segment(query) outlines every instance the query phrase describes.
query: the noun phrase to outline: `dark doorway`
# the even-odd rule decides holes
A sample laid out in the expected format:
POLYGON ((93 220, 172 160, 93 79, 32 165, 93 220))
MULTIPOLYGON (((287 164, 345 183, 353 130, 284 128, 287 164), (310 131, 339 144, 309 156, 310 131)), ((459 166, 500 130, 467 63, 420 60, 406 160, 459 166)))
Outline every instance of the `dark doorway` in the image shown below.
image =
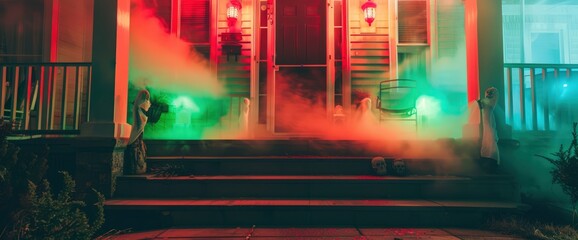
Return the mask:
POLYGON ((276 4, 276 27, 275 46, 276 50, 275 65, 278 70, 275 75, 275 133, 296 133, 311 132, 314 128, 311 123, 317 123, 324 120, 327 99, 326 72, 326 8, 324 0, 278 0, 276 4))

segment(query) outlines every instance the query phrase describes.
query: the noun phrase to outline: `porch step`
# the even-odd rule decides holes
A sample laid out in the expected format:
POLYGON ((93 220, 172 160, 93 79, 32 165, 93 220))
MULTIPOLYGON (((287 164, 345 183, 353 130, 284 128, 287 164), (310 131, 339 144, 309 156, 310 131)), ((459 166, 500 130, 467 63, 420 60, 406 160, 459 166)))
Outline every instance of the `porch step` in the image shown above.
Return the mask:
POLYGON ((440 199, 463 200, 507 201, 519 201, 519 196, 515 182, 512 177, 495 175, 480 177, 428 176, 411 176, 401 177, 362 175, 348 176, 303 176, 287 175, 257 176, 195 176, 173 177, 156 177, 150 176, 121 176, 117 178, 117 186, 115 198, 155 198, 162 199, 181 198, 202 199, 225 198, 244 198, 259 199, 263 198, 300 199, 440 199))
MULTIPOLYGON (((450 155, 463 156, 470 153, 476 153, 469 142, 458 139, 405 140, 390 141, 386 140, 327 140, 306 138, 298 139, 276 140, 146 140, 147 150, 147 155, 155 157, 170 156, 284 156, 392 156, 399 152, 418 154, 430 158, 446 157, 450 155)), ((393 137, 397 139, 402 136, 393 137)))
MULTIPOLYGON (((373 141, 331 141, 298 139, 300 140, 243 141, 147 141, 149 158, 147 160, 148 172, 165 173, 176 177, 134 176, 121 176, 116 179, 116 190, 113 199, 106 201, 107 224, 117 229, 127 228, 144 229, 179 226, 189 226, 250 227, 254 225, 263 226, 357 226, 402 227, 480 226, 487 218, 497 214, 514 213, 525 210, 527 206, 519 203, 519 192, 515 180, 511 176, 492 175, 486 176, 472 175, 472 163, 465 160, 438 160, 433 152, 427 159, 405 159, 409 175, 402 177, 372 175, 371 160, 374 156, 389 156, 383 150, 388 143, 373 141)), ((411 144, 434 145, 432 140, 398 145, 408 150, 411 144)), ((393 172, 392 163, 395 157, 386 157, 389 172, 393 172)), ((462 143, 450 141, 445 152, 462 143)), ((466 160, 468 155, 459 154, 466 160)))
POLYGON ((171 167, 180 168, 188 170, 190 174, 197 175, 332 175, 336 174, 343 175, 368 174, 372 174, 371 163, 371 157, 367 157, 309 156, 246 156, 239 157, 223 156, 203 156, 199 157, 189 156, 166 156, 162 157, 149 157, 146 162, 150 172, 154 172, 154 168, 171 167))
POLYGON ((255 225, 260 227, 275 226, 346 226, 369 227, 373 226, 386 227, 455 227, 478 226, 486 221, 489 217, 499 214, 514 214, 526 210, 528 206, 516 202, 486 201, 451 201, 417 200, 327 200, 313 199, 309 200, 299 199, 208 199, 198 200, 176 199, 118 199, 106 201, 105 205, 108 223, 120 228, 150 229, 171 226, 191 226, 248 227, 255 225))
MULTIPOLYGON (((371 160, 374 156, 338 156, 334 155, 320 156, 302 156, 185 156, 160 156, 147 158, 148 172, 155 172, 155 169, 166 168, 181 169, 188 175, 372 175, 371 160)), ((466 175, 476 170, 473 165, 465 160, 452 162, 434 159, 405 159, 405 163, 409 174, 416 175, 466 175)), ((385 156, 388 172, 392 173, 394 158, 385 156)))
POLYGON ((335 140, 303 139, 294 139, 290 140, 146 140, 148 156, 305 156, 309 155, 322 156, 332 155, 335 156, 359 156, 369 154, 373 155, 376 151, 384 148, 388 144, 382 141, 335 140))

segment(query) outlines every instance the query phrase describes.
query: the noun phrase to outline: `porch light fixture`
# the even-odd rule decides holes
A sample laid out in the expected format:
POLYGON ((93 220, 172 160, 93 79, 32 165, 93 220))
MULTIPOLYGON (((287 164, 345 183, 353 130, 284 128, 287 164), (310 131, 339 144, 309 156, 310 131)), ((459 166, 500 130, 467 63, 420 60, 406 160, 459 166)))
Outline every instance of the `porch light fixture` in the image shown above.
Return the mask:
POLYGON ((364 18, 367 23, 368 23, 370 27, 372 23, 375 19, 376 13, 376 7, 377 7, 376 3, 372 2, 372 0, 367 0, 361 7, 364 14, 364 18))
POLYGON ((227 4, 226 10, 227 9, 226 15, 228 24, 230 26, 234 26, 237 21, 242 7, 241 2, 238 1, 240 0, 230 0, 227 4))

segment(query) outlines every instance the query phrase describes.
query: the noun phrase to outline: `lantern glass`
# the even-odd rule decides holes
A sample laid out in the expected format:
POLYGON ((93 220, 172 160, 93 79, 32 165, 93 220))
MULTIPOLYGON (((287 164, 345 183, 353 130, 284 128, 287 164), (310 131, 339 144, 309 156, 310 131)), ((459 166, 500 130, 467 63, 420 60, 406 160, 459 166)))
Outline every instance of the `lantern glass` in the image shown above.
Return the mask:
POLYGON ((375 11, 376 9, 372 7, 369 7, 365 9, 364 13, 365 19, 375 19, 375 11))
POLYGON ((227 3, 226 10, 226 15, 229 27, 230 26, 234 26, 237 21, 239 17, 240 11, 242 7, 240 2, 237 0, 231 0, 231 1, 227 3))
POLYGON ((232 5, 227 8, 227 17, 228 19, 233 18, 236 20, 238 17, 238 10, 236 6, 235 6, 232 5))

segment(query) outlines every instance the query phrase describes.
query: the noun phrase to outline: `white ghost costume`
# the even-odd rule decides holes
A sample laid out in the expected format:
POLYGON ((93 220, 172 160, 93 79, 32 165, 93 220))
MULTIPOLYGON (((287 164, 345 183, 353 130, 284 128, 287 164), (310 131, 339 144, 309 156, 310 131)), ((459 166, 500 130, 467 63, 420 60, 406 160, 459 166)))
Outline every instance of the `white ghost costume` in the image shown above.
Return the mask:
MULTIPOLYGON (((500 157, 498 145, 498 129, 499 127, 496 120, 497 116, 496 111, 500 111, 500 107, 496 105, 496 101, 489 100, 486 96, 486 98, 471 102, 468 107, 470 115, 465 129, 464 130, 464 138, 476 139, 480 141, 480 156, 484 158, 488 158, 496 160, 497 164, 500 164, 500 157)), ((487 89, 487 92, 493 89, 487 89)))
POLYGON ((148 118, 146 115, 146 111, 150 108, 150 96, 149 92, 145 90, 141 90, 138 94, 134 102, 132 110, 133 112, 133 123, 130 137, 127 148, 126 147, 124 158, 124 174, 144 174, 146 171, 146 146, 143 140, 143 134, 148 118))
POLYGON ((358 109, 357 108, 358 114, 358 124, 360 124, 366 126, 372 126, 376 124, 376 120, 371 110, 372 102, 370 98, 365 98, 360 101, 358 109))
POLYGON ((240 109, 239 124, 240 122, 240 129, 243 137, 248 137, 249 135, 249 122, 250 104, 250 100, 247 98, 243 98, 243 102, 240 109))

